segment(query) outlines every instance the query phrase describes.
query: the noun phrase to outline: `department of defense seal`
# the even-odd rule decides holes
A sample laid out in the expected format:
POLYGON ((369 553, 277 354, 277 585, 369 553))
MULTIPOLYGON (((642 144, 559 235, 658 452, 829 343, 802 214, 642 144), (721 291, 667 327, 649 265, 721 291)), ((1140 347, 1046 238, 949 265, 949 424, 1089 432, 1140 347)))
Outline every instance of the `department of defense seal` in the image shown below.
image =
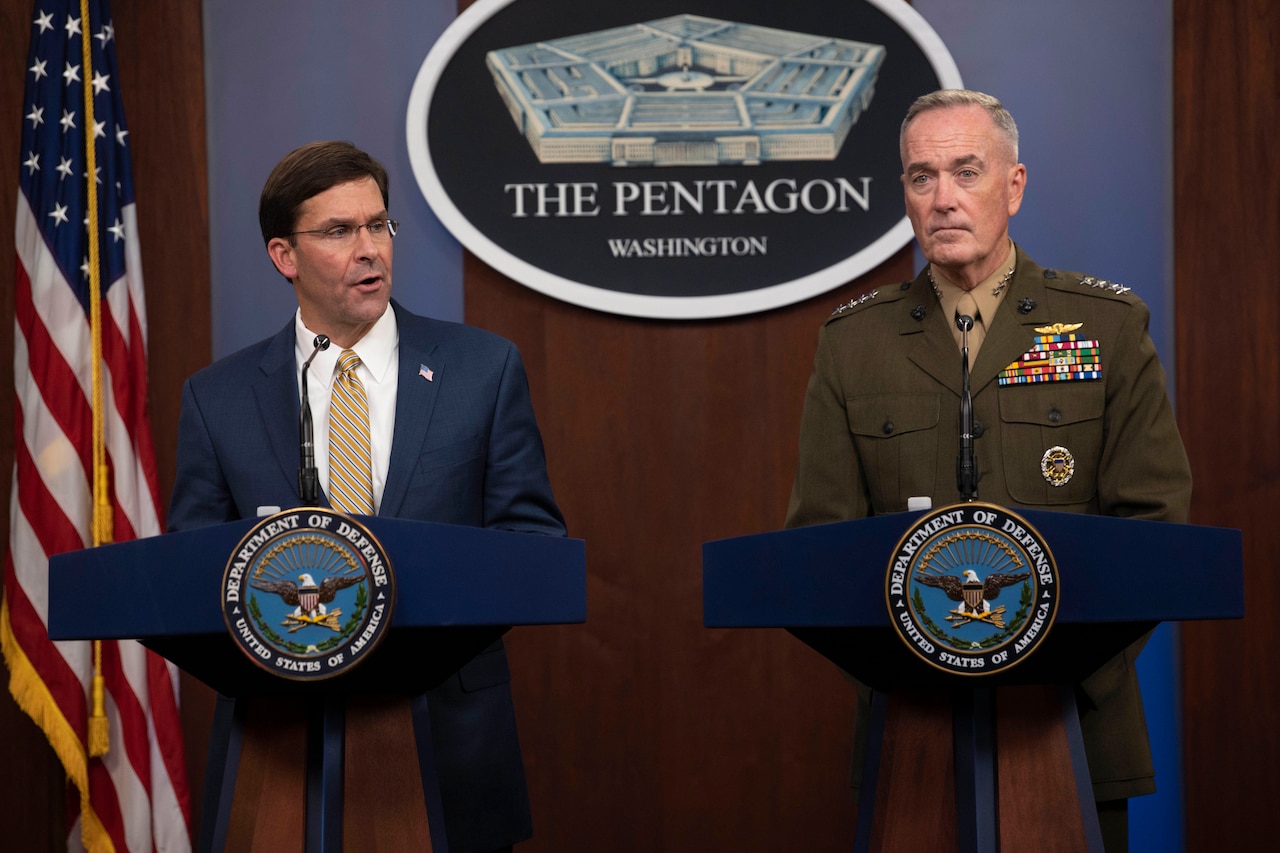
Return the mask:
POLYGON ((1043 539, 1027 521, 1011 511, 992 504, 973 502, 948 506, 926 513, 901 539, 890 562, 886 578, 886 596, 893 626, 909 648, 932 666, 960 675, 987 675, 1005 670, 1027 658, 1045 638, 1056 615, 1058 600, 1058 573, 1053 557, 1043 539))
POLYGON ((224 619, 235 644, 258 666, 284 678, 305 681, 322 680, 341 674, 364 660, 389 629, 395 597, 394 575, 384 550, 367 528, 352 518, 325 508, 301 507, 267 516, 250 529, 229 557, 221 588, 224 619))

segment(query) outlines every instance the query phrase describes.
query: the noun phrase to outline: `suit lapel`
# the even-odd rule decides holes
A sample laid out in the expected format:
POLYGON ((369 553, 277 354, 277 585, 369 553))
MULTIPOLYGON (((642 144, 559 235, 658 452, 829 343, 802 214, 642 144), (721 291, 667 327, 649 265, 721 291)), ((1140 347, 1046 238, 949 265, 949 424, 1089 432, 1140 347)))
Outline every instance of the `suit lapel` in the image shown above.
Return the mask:
POLYGON ((412 316, 397 307, 397 325, 399 329, 396 414, 388 474, 378 515, 395 517, 400 511, 410 483, 416 475, 417 462, 423 447, 439 393, 445 381, 445 361, 436 353, 437 343, 426 339, 412 316), (423 374, 429 371, 430 378, 423 374))
POLYGON ((949 325, 950 318, 945 318, 936 298, 922 275, 917 280, 917 285, 922 286, 927 296, 926 317, 921 321, 916 321, 905 314, 899 329, 900 335, 915 334, 916 338, 908 349, 908 355, 911 361, 958 396, 961 389, 961 367, 960 354, 949 325))
POLYGON ((295 496, 301 500, 297 487, 297 473, 300 459, 299 434, 300 405, 298 380, 296 370, 294 323, 292 318, 288 325, 272 339, 260 364, 261 375, 252 388, 265 431, 277 460, 286 476, 293 485, 295 496))

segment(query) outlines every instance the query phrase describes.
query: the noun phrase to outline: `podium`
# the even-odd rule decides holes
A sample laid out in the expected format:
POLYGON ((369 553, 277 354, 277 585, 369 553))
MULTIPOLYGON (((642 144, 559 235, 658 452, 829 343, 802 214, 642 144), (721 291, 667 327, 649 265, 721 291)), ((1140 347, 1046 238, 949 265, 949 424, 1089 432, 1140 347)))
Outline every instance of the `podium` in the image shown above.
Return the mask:
POLYGON ((1037 840, 1037 849, 1102 850, 1072 686, 1161 622, 1243 617, 1242 536, 1238 530, 1021 509, 1017 512, 1038 530, 1053 552, 1060 580, 1057 618, 1036 653, 1014 668, 984 676, 961 676, 935 669, 913 653, 891 626, 885 591, 886 570, 896 545, 923 513, 903 513, 708 542, 703 549, 704 625, 727 628, 783 627, 874 691, 855 845, 857 850, 914 848, 929 843, 916 832, 923 823, 954 815, 953 839, 958 851, 998 851, 1001 836, 1037 840), (915 756, 918 766, 892 765, 895 754, 915 756), (1056 837, 1062 846, 1043 846, 1056 837))
MULTIPOLYGON (((398 519, 359 517, 388 554, 396 577, 397 599, 390 631, 362 664, 335 678, 316 682, 287 681, 253 664, 229 636, 220 606, 221 581, 232 551, 257 520, 253 519, 58 555, 50 559, 49 634, 53 640, 137 639, 219 693, 212 732, 199 848, 223 850, 236 817, 231 808, 262 810, 297 808, 297 799, 305 798, 305 848, 308 852, 341 850, 345 802, 348 816, 353 807, 343 787, 347 709, 363 720, 362 742, 376 745, 411 719, 417 756, 397 778, 393 766, 366 812, 386 806, 386 793, 420 789, 433 851, 449 850, 426 702, 422 695, 498 640, 512 626, 585 622, 585 543, 581 540, 398 519), (244 748, 265 738, 305 743, 305 777, 295 769, 283 786, 260 785, 254 802, 235 792, 244 748), (298 725, 258 724, 281 708, 295 714, 300 707, 307 722, 303 732, 298 725), (404 713, 368 708, 368 696, 409 697, 404 713)), ((279 767, 281 759, 264 746, 262 756, 252 752, 248 760, 279 767)), ((351 816, 369 822, 370 813, 351 816)))

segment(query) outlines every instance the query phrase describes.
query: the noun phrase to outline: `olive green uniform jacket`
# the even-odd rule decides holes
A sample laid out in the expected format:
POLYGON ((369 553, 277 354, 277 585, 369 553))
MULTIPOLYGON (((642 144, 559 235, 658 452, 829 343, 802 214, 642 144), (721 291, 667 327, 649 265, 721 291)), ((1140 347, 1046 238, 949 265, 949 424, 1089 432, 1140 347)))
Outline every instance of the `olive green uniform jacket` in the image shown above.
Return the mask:
MULTIPOLYGON (((1148 333, 1149 309, 1126 288, 1073 273, 1040 268, 1018 248, 1015 271, 971 371, 980 500, 1002 506, 1186 522, 1191 490, 1190 470, 1165 387, 1166 378, 1148 333), (1037 327, 1082 323, 1075 335, 1100 343, 1101 378, 999 386, 998 373, 1032 347, 1037 327), (1041 458, 1052 447, 1065 447, 1076 460, 1073 477, 1054 487, 1041 472, 1041 458)), ((906 510, 908 497, 929 495, 935 508, 961 500, 955 479, 959 437, 960 356, 951 329, 953 318, 944 317, 926 274, 837 310, 822 328, 802 416, 797 473, 788 511, 788 528, 906 510)), ((1141 641, 1107 663, 1078 687, 1082 727, 1097 800, 1116 799, 1154 792, 1154 772, 1134 664, 1141 641)))

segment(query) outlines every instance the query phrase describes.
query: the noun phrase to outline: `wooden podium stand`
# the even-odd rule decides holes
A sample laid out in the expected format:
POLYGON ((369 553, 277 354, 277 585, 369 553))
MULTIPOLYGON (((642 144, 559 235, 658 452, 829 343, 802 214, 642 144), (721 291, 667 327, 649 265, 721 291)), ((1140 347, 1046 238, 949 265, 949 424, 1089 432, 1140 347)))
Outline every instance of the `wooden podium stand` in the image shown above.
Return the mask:
POLYGON ((339 851, 344 844, 360 850, 448 849, 425 692, 485 650, 511 626, 585 622, 585 544, 578 540, 441 524, 369 517, 360 519, 384 547, 395 573, 398 597, 390 632, 362 665, 331 680, 307 683, 284 680, 253 664, 229 637, 220 608, 220 586, 228 558, 255 519, 59 555, 50 559, 49 630, 51 639, 137 639, 219 692, 205 788, 200 850, 233 849, 252 842, 253 849, 339 851))
POLYGON ((990 676, 960 677, 931 667, 911 652, 890 625, 884 577, 896 544, 920 513, 904 513, 705 543, 703 552, 704 622, 707 627, 784 627, 844 670, 875 689, 855 846, 858 851, 914 849, 994 852, 1024 849, 1101 852, 1101 841, 1072 686, 1162 621, 1239 618, 1243 616, 1242 535, 1236 530, 1019 509, 1050 546, 1060 573, 1059 609, 1054 626, 1037 651, 1020 665, 990 676))

